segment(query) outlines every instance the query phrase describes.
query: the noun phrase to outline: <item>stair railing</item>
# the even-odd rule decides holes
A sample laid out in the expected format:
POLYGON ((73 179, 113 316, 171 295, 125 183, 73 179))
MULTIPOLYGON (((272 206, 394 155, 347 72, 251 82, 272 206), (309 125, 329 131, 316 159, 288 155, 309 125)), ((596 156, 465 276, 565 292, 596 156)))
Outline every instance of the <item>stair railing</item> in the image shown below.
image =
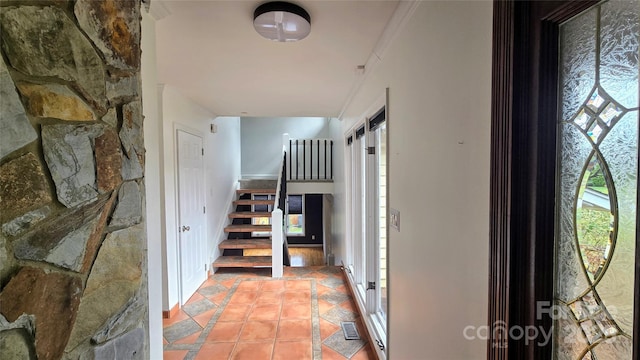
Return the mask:
POLYGON ((283 134, 282 159, 276 190, 276 194, 272 216, 272 278, 283 278, 283 265, 290 266, 290 258, 288 250, 288 246, 285 229, 286 226, 285 221, 288 209, 286 205, 287 197, 287 179, 286 175, 287 153, 287 147, 289 143, 289 134, 283 134))
POLYGON ((288 180, 295 181, 333 181, 333 139, 290 139, 288 143, 288 180))

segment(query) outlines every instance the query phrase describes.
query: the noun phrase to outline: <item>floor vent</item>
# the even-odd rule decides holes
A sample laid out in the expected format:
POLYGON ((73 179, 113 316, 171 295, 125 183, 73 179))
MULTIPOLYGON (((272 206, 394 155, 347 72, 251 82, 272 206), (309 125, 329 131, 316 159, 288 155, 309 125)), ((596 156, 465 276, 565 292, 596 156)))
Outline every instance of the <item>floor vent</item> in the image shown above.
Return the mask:
POLYGON ((341 326, 346 340, 360 340, 360 336, 358 332, 356 327, 355 322, 341 322, 341 326))

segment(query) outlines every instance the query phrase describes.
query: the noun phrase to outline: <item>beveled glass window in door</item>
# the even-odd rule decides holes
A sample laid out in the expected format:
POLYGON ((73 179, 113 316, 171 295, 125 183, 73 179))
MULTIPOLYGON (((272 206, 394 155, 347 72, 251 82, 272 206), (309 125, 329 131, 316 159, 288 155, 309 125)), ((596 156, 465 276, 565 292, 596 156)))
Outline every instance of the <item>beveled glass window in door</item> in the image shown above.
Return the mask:
POLYGON ((613 0, 600 4, 560 26, 560 97, 557 214, 555 274, 554 359, 631 359, 633 344, 633 313, 634 295, 634 268, 637 257, 636 238, 638 163, 638 68, 640 28, 640 2, 613 0))

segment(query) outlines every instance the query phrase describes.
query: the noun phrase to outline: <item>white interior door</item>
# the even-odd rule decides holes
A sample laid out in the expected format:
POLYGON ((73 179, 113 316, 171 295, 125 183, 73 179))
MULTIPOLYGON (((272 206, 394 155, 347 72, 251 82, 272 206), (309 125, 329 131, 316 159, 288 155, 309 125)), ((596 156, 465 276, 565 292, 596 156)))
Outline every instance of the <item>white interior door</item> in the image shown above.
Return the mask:
POLYGON ((181 294, 181 304, 184 304, 206 279, 206 254, 204 202, 204 175, 203 152, 203 138, 177 129, 178 168, 179 238, 181 294))

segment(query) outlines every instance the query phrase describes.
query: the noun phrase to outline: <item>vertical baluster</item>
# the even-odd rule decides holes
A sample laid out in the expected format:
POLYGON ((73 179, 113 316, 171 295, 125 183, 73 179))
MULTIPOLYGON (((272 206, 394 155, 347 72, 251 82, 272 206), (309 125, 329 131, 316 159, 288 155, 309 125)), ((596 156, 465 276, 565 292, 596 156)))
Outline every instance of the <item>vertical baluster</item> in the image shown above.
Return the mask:
POLYGON ((307 179, 306 178, 306 140, 303 140, 303 180, 307 179))
POLYGON ((296 172, 296 179, 297 181, 299 177, 298 175, 298 171, 299 165, 298 167, 299 162, 298 158, 299 150, 298 143, 299 145, 298 139, 296 139, 296 172))
POLYGON ((309 167, 309 180, 312 180, 313 178, 313 150, 312 141, 313 140, 309 139, 307 145, 309 147, 309 151, 310 151, 308 160, 310 161, 308 163, 309 167))
POLYGON ((325 158, 324 165, 324 177, 325 181, 327 178, 327 141, 325 138, 324 143, 324 154, 325 158))
POLYGON ((318 139, 317 142, 317 179, 320 180, 320 143, 320 139, 318 139))
POLYGON ((330 143, 331 149, 331 160, 330 162, 331 166, 331 170, 330 177, 333 181, 333 140, 331 140, 331 145, 330 143))
POLYGON ((292 155, 291 157, 292 151, 292 141, 290 138, 289 143, 289 179, 292 179, 292 155))

